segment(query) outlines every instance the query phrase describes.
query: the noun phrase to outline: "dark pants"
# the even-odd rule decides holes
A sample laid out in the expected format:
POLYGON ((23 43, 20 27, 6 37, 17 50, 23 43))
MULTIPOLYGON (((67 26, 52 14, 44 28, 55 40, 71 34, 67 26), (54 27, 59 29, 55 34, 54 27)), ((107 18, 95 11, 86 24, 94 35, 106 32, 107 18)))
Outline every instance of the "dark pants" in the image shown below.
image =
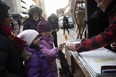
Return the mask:
POLYGON ((68 34, 70 33, 68 29, 68 28, 63 28, 63 34, 65 34, 65 29, 67 30, 68 34))
POLYGON ((65 23, 63 25, 63 34, 65 34, 65 28, 67 30, 68 34, 70 33, 68 29, 68 25, 70 25, 65 23))
POLYGON ((57 47, 58 47, 57 40, 57 32, 55 31, 53 31, 52 34, 54 38, 54 46, 57 47))

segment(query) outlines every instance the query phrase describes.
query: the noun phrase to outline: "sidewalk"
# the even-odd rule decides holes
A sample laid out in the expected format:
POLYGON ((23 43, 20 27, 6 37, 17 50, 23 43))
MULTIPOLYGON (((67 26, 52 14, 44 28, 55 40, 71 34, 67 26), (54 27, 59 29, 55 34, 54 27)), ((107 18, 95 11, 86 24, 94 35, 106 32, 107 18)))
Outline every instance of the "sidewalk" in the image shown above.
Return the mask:
MULTIPOLYGON (((67 31, 65 31, 65 34, 67 34, 68 40, 75 40, 76 39, 76 35, 75 28, 71 28, 70 30, 69 28, 70 33, 69 35, 67 31)), ((65 41, 63 33, 63 29, 61 29, 57 32, 58 44, 64 43, 65 41)))

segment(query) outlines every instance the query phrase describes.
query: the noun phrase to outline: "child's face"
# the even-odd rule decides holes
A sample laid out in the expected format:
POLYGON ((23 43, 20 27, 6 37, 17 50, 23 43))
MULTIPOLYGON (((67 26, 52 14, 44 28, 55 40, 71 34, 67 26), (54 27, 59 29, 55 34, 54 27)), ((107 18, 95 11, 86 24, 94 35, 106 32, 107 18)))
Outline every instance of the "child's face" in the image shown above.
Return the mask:
POLYGON ((39 17, 38 13, 33 13, 32 15, 34 20, 38 20, 39 18, 39 17))
POLYGON ((44 36, 50 36, 51 35, 51 31, 49 32, 42 32, 41 35, 44 36))
POLYGON ((33 40, 32 44, 33 42, 33 45, 38 46, 39 46, 40 42, 40 37, 38 36, 33 40))

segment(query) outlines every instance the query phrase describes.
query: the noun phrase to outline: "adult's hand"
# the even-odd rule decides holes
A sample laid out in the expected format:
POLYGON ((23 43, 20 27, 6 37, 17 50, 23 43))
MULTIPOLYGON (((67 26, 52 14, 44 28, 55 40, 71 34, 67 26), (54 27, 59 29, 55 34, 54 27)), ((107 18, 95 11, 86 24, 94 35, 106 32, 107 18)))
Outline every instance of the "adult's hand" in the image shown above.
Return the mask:
POLYGON ((67 43, 66 45, 67 49, 72 51, 76 51, 75 43, 67 43))

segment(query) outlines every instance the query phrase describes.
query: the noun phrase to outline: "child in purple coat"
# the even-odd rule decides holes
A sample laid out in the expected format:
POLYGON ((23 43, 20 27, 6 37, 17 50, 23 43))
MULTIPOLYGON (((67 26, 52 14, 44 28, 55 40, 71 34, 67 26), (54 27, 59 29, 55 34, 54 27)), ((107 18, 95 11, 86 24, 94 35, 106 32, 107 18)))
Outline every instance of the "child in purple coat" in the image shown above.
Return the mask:
POLYGON ((52 35, 51 34, 51 27, 49 22, 45 20, 42 20, 38 23, 37 30, 39 33, 41 37, 40 42, 40 46, 39 46, 42 53, 46 58, 46 62, 48 63, 50 70, 50 71, 52 75, 51 77, 58 77, 58 73, 57 75, 58 71, 57 72, 56 58, 58 57, 58 53, 63 49, 64 44, 59 45, 59 47, 58 48, 54 48, 53 45, 53 41, 54 39, 52 35))
POLYGON ((19 33, 18 37, 19 37, 24 40, 25 40, 28 47, 27 46, 27 51, 32 54, 32 55, 31 59, 30 59, 26 61, 25 62, 26 71, 27 77, 52 77, 49 69, 48 65, 45 60, 45 56, 41 54, 39 47, 40 37, 39 38, 39 33, 38 32, 34 30, 29 29, 27 30, 22 31, 24 32, 19 33))

